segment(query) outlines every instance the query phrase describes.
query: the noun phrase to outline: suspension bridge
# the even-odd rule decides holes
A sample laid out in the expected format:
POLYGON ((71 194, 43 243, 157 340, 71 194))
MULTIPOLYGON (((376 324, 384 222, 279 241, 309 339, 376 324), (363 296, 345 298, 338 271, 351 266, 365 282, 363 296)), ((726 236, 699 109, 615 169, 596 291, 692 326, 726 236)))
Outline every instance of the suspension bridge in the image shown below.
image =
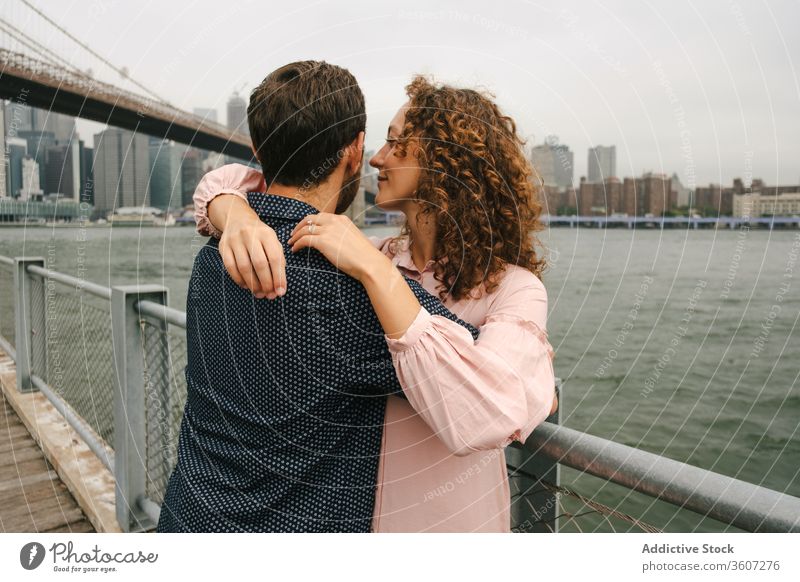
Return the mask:
POLYGON ((40 40, 4 15, 0 19, 0 98, 54 112, 64 114, 134 131, 246 160, 252 159, 250 138, 244 133, 179 109, 133 78, 125 68, 114 65, 57 23, 27 0, 20 0, 19 5, 30 12, 29 17, 43 29, 37 36, 47 38, 47 42, 40 40), (119 74, 133 89, 125 89, 92 76, 93 67, 119 74), (68 61, 64 54, 76 55, 68 61), (82 66, 74 62, 78 59, 83 60, 82 66))

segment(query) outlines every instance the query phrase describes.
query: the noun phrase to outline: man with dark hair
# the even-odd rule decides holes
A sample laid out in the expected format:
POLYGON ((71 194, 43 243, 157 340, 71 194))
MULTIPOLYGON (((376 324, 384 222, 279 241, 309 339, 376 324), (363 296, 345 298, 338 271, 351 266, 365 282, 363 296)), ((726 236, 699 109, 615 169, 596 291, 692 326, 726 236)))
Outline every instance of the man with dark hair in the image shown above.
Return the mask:
MULTIPOLYGON (((286 244, 295 225, 309 213, 341 211, 349 205, 358 186, 363 147, 365 119, 364 98, 354 78, 347 70, 325 63, 308 61, 287 65, 270 74, 252 94, 247 117, 255 151, 267 181, 266 193, 250 192, 247 201, 260 220, 271 227, 283 247, 290 290, 277 301, 259 300, 229 276, 225 265, 236 260, 215 237, 196 256, 187 298, 188 394, 179 436, 178 461, 167 486, 157 530, 163 532, 369 532, 372 519, 386 395, 402 394, 381 327, 363 287, 357 281, 341 273, 313 248, 292 254, 286 244)), ((458 321, 476 335, 478 331, 457 319, 414 281, 408 281, 425 310, 458 321)), ((247 204, 235 197, 230 204, 247 204)))

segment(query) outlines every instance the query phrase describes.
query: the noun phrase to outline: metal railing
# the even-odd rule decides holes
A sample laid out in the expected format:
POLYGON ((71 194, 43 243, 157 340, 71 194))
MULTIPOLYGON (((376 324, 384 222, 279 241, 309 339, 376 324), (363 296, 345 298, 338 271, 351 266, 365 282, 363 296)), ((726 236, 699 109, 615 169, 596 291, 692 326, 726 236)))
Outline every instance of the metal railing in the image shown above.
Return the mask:
MULTIPOLYGON (((187 392, 183 372, 186 361, 186 314, 168 307, 168 289, 154 285, 118 286, 109 288, 46 269, 43 258, 0 258, 0 346, 16 363, 17 389, 23 392, 38 390, 47 397, 116 478, 116 516, 123 531, 147 531, 156 525, 166 485, 176 461, 178 434, 187 392)), ((512 497, 514 531, 559 531, 561 496, 569 495, 606 516, 614 516, 647 531, 660 531, 635 518, 560 487, 560 470, 564 465, 746 531, 800 532, 800 499, 618 443, 560 426, 560 410, 537 428, 525 444, 506 449, 512 497)))

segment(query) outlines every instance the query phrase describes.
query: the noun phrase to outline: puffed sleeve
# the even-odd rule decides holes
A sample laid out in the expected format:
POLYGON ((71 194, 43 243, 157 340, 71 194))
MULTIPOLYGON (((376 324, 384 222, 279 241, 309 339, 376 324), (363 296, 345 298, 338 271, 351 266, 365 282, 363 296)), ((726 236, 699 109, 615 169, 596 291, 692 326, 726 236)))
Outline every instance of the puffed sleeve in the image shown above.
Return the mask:
POLYGON ((480 328, 479 338, 475 341, 465 328, 443 317, 433 316, 423 308, 402 338, 387 340, 400 383, 410 403, 448 448, 456 455, 465 455, 480 450, 502 448, 516 440, 524 442, 535 428, 549 416, 555 394, 554 353, 546 334, 547 295, 543 284, 531 273, 517 269, 505 277, 490 304, 485 322, 480 328))
POLYGON ((198 232, 203 235, 218 238, 223 234, 211 224, 208 218, 207 209, 210 202, 217 196, 223 194, 230 194, 235 195, 247 201, 247 192, 264 192, 266 187, 263 175, 259 170, 240 164, 227 164, 204 175, 194 193, 193 198, 196 224, 198 232))

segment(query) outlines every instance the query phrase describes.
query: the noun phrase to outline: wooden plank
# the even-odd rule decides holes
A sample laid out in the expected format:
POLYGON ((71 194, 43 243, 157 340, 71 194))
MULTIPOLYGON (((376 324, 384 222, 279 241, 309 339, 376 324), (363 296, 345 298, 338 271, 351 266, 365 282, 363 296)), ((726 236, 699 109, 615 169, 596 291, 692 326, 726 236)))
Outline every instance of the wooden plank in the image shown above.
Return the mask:
POLYGON ((5 422, 0 423, 0 436, 4 441, 21 434, 23 436, 27 436, 28 438, 32 438, 29 432, 21 420, 16 417, 5 422))
POLYGON ((6 440, 0 440, 0 453, 3 453, 22 448, 36 446, 34 447, 40 448, 35 440, 29 438, 24 439, 6 440))
POLYGON ((4 432, 8 428, 12 428, 20 426, 24 426, 20 418, 15 414, 11 414, 9 413, 0 418, 0 430, 4 432))
POLYGON ((84 520, 47 530, 40 530, 40 533, 95 533, 96 531, 90 521, 84 519, 84 520))
POLYGON ((16 450, 4 453, 0 453, 0 467, 12 466, 17 465, 23 462, 35 459, 40 459, 44 460, 44 456, 38 447, 19 450, 16 450))
POLYGON ((25 437, 32 438, 32 436, 25 425, 20 420, 15 423, 8 423, 6 426, 0 427, 0 438, 7 440, 12 438, 25 437))
POLYGON ((50 513, 60 513, 77 508, 77 505, 71 495, 67 491, 55 496, 51 495, 44 498, 31 500, 27 503, 18 503, 15 508, 8 510, 3 509, 0 513, 4 522, 20 517, 28 516, 39 517, 43 517, 50 513))
POLYGON ((18 504, 24 504, 29 503, 33 500, 43 499, 49 496, 54 496, 68 491, 65 485, 58 481, 43 481, 41 482, 32 484, 22 488, 5 493, 0 504, 0 516, 3 516, 3 507, 13 507, 18 504))
POLYGON ((0 411, 0 424, 4 423, 8 421, 13 421, 14 419, 18 419, 15 409, 8 403, 7 399, 3 399, 5 403, 0 411))
MULTIPOLYGON (((5 371, 0 368, 0 394, 5 400, 4 405, 12 407, 17 413, 17 417, 28 430, 37 434, 28 434, 25 441, 33 440, 40 446, 46 460, 51 464, 48 469, 55 472, 57 482, 63 482, 74 498, 79 507, 85 508, 81 520, 88 521, 96 531, 119 532, 120 528, 116 518, 116 493, 114 475, 108 470, 47 398, 39 392, 21 393, 16 390, 16 379, 13 368, 5 371)), ((21 487, 28 488, 32 482, 45 482, 43 475, 4 475, 9 468, 13 472, 18 470, 12 465, 0 469, 0 499, 4 498, 4 490, 8 495, 20 491, 21 487)), ((8 443, 9 434, 14 435, 10 425, 18 426, 14 420, 3 429, 4 420, 0 417, 0 444, 8 443)), ((43 531, 60 528, 65 524, 54 523, 48 527, 38 521, 24 531, 43 531)))
POLYGON ((6 467, 3 478, 17 478, 31 474, 45 473, 51 469, 51 465, 42 457, 27 461, 6 467))
POLYGON ((7 429, 0 427, 0 440, 5 441, 20 441, 32 438, 28 430, 24 425, 21 424, 18 426, 11 427, 7 429))
POLYGON ((12 407, 7 404, 0 412, 0 426, 7 422, 12 422, 15 420, 19 420, 18 417, 12 407))
POLYGON ((43 517, 35 517, 35 529, 32 531, 39 531, 45 529, 51 529, 62 524, 71 524, 86 519, 86 517, 81 509, 77 505, 74 509, 66 510, 57 514, 51 513, 43 517))
POLYGON ((6 532, 37 532, 41 530, 54 528, 63 525, 79 521, 85 518, 84 513, 77 507, 70 510, 50 512, 46 515, 34 515, 33 518, 29 515, 21 516, 7 520, 3 519, 3 523, 6 532))
POLYGON ((31 439, 25 441, 7 442, 0 442, 0 455, 14 451, 21 451, 29 449, 41 450, 38 444, 31 439))
MULTIPOLYGON (((39 392, 19 393, 16 389, 16 379, 14 371, 0 371, 0 384, 3 396, 17 413, 23 424, 36 434, 31 436, 39 443, 45 456, 74 497, 79 506, 84 508, 85 516, 98 532, 120 532, 121 528, 117 522, 115 509, 116 495, 114 475, 104 465, 43 394, 39 392)), ((20 486, 18 478, 16 483, 6 484, 0 483, 0 499, 4 488, 18 490, 20 486)), ((37 523, 37 530, 48 529, 37 523)), ((0 442, 2 442, 2 430, 0 430, 0 442)), ((0 474, 0 480, 6 478, 0 474)))
POLYGON ((17 476, 0 482, 0 493, 37 483, 45 481, 59 480, 58 474, 53 470, 51 470, 46 473, 42 473, 21 477, 17 476))

